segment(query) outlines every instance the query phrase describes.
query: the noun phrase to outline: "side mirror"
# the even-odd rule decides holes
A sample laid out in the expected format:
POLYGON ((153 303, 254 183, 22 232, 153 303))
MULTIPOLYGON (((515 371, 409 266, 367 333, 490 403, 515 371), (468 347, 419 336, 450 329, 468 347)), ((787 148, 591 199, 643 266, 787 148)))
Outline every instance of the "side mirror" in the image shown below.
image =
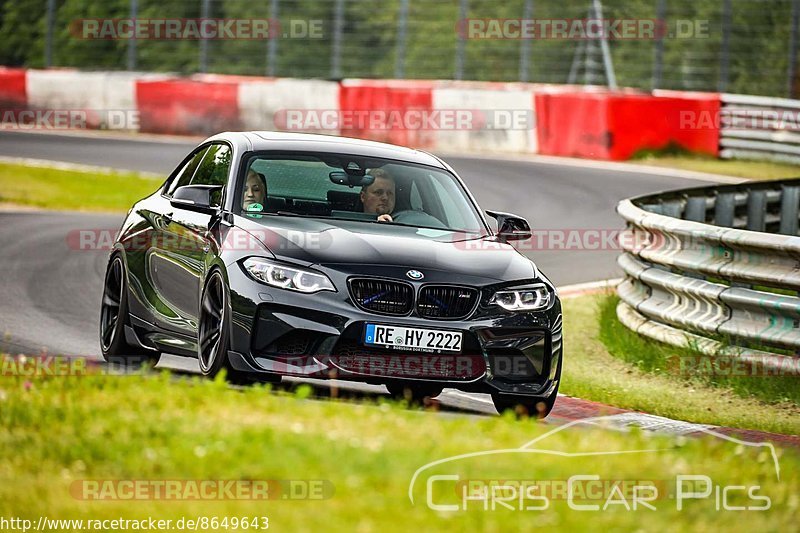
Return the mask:
POLYGON ((497 238, 503 241, 520 240, 529 239, 532 235, 529 223, 523 218, 513 214, 491 211, 487 210, 486 213, 490 216, 496 219, 498 227, 497 238))
POLYGON ((176 188, 169 203, 175 207, 207 214, 214 214, 217 210, 217 206, 212 201, 212 197, 221 192, 223 187, 219 185, 187 185, 176 188))

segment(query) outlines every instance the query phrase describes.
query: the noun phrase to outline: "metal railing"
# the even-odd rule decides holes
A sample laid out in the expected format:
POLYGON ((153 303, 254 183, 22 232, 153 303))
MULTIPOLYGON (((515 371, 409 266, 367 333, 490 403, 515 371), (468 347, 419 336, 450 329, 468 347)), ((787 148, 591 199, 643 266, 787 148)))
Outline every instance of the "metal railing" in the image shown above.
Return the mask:
POLYGON ((764 159, 795 164, 800 164, 800 100, 745 95, 721 94, 720 144, 720 157, 725 158, 756 159, 764 159))
POLYGON ((697 188, 640 197, 620 202, 616 210, 628 223, 630 234, 620 242, 624 251, 617 261, 627 276, 617 288, 621 300, 616 312, 622 323, 637 332, 665 343, 692 348, 708 354, 734 354, 745 359, 756 357, 761 361, 780 366, 780 357, 800 353, 800 237, 797 232, 800 213, 800 179, 697 188))

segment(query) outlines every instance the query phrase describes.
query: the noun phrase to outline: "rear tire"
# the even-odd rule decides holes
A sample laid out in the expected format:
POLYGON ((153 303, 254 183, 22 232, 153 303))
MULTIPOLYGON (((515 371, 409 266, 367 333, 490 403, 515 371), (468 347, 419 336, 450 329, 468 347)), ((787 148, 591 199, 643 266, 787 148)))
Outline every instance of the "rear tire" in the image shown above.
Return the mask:
POLYGON ((117 253, 112 256, 106 271, 100 321, 100 341, 102 356, 106 362, 119 364, 132 367, 157 364, 160 357, 160 352, 153 350, 149 350, 140 346, 128 344, 125 337, 125 326, 130 327, 130 320, 128 308, 128 286, 124 262, 121 255, 117 253))

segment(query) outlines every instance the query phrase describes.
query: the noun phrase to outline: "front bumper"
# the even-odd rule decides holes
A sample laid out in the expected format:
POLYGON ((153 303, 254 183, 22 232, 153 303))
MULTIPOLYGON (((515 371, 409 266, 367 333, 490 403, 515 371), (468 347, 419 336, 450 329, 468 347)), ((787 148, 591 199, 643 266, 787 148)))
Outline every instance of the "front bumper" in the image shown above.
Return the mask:
POLYGON ((257 283, 234 266, 228 270, 233 314, 229 359, 234 368, 241 371, 319 378, 333 378, 384 384, 398 381, 465 390, 546 398, 556 389, 563 352, 560 302, 556 298, 552 306, 544 311, 516 313, 486 308, 482 302, 470 318, 463 320, 439 320, 408 316, 384 316, 361 310, 354 305, 347 293, 322 292, 311 295, 276 289, 257 283), (463 332, 462 351, 458 354, 417 352, 363 346, 363 331, 367 323, 463 332))

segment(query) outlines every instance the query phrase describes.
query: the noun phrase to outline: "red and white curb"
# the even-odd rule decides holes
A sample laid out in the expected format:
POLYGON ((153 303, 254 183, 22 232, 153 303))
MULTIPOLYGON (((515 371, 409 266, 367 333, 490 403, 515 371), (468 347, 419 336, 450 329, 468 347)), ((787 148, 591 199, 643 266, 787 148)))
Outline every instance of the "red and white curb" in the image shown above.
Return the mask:
MULTIPOLYGON (((800 448, 800 437, 798 436, 688 422, 631 410, 619 408, 596 402, 584 400, 560 394, 551 414, 543 421, 548 424, 559 426, 579 421, 583 421, 590 425, 621 432, 627 432, 636 427, 647 432, 676 436, 697 437, 704 437, 710 434, 719 434, 742 439, 751 442, 768 442, 787 447, 800 448)), ((475 411, 490 415, 495 413, 493 404, 488 395, 464 393, 453 389, 447 389, 436 399, 445 405, 475 411)))
POLYGON ((611 279, 556 287, 560 299, 569 299, 587 295, 607 293, 614 290, 617 285, 622 281, 622 278, 615 278, 611 279))

